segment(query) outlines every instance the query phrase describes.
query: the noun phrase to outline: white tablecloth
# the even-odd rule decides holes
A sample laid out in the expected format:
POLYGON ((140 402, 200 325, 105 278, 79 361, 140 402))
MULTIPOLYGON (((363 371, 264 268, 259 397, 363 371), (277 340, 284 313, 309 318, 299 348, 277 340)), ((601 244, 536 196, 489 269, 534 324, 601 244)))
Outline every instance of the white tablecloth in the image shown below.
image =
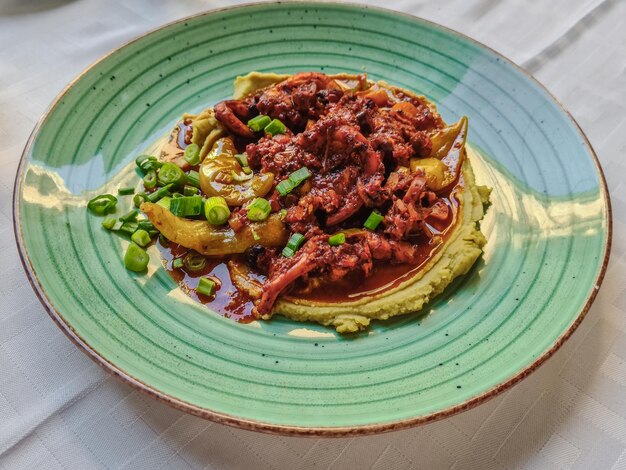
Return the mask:
POLYGON ((127 40, 161 24, 192 13, 227 5, 225 1, 106 0, 1 0, 0 5, 0 469, 11 469, 244 469, 347 469, 502 469, 626 469, 626 91, 626 0, 516 0, 376 1, 380 6, 408 12, 459 30, 496 49, 530 71, 560 99, 583 127, 597 152, 606 173, 612 197, 615 230, 611 261, 602 289, 582 326, 560 351, 535 373, 506 393, 470 411, 427 426, 378 436, 335 439, 277 437, 234 429, 190 416, 156 402, 106 374, 68 341, 43 310, 24 275, 15 246, 12 225, 12 188, 20 154, 35 122, 64 85, 90 63, 127 40))

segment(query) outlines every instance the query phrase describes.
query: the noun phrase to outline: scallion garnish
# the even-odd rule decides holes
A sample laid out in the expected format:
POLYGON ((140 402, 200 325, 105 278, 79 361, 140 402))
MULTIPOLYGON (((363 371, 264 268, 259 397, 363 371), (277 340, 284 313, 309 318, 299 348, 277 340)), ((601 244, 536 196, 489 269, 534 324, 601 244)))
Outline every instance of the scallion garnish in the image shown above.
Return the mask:
POLYGON ((187 196, 191 196, 199 194, 199 189, 193 186, 187 185, 185 185, 183 192, 184 195, 187 196))
POLYGON ((152 193, 147 196, 148 201, 153 203, 166 196, 169 195, 169 192, 173 185, 169 185, 165 186, 158 189, 152 193))
POLYGON ((312 174, 307 167, 303 167, 290 174, 288 178, 282 181, 276 186, 276 190, 280 193, 281 196, 285 196, 289 193, 305 180, 312 176, 312 174))
POLYGON ((135 160, 137 167, 141 168, 144 163, 144 162, 152 160, 157 161, 156 157, 148 155, 139 155, 135 160))
POLYGON ((119 188, 118 191, 118 195, 122 196, 125 195, 129 195, 134 194, 135 190, 135 188, 133 187, 126 187, 124 188, 119 188))
POLYGON ((288 257, 288 258, 294 256, 295 253, 304 242, 305 240, 304 235, 297 233, 293 233, 287 243, 282 252, 283 256, 288 257))
POLYGON ((206 258, 202 255, 194 251, 190 251, 190 252, 186 254, 183 260, 186 269, 191 272, 196 272, 201 270, 205 268, 207 262, 206 258))
POLYGON ((198 293, 209 297, 213 295, 216 284, 212 279, 202 277, 199 281, 196 291, 198 293))
POLYGON ((183 259, 181 258, 174 258, 172 262, 172 268, 175 269, 179 269, 183 267, 184 265, 183 259))
POLYGON ((127 213, 119 218, 120 221, 125 222, 136 221, 137 217, 139 213, 136 209, 133 209, 127 213))
POLYGON ((168 196, 165 196, 157 201, 156 204, 169 210, 172 198, 168 196))
POLYGON ((117 198, 110 194, 103 194, 97 196, 89 201, 87 206, 90 211, 97 215, 105 215, 109 213, 114 212, 117 201, 117 198))
POLYGON ((230 210, 225 199, 221 197, 215 196, 207 199, 204 206, 205 215, 210 224, 215 225, 221 225, 227 222, 230 216, 230 210))
POLYGON ((151 189, 157 186, 157 174, 155 170, 149 170, 144 176, 143 180, 144 186, 147 189, 151 189))
POLYGON ((180 167, 172 163, 168 162, 162 165, 158 172, 158 176, 157 177, 159 185, 164 186, 171 185, 183 187, 187 180, 187 176, 180 167))
POLYGON ((160 233, 156 228, 151 221, 147 219, 143 219, 138 221, 138 229, 140 229, 146 231, 150 236, 151 237, 158 235, 160 233))
POLYGON ((282 197, 283 196, 284 196, 291 192, 295 187, 294 183, 288 178, 284 180, 277 184, 276 189, 282 197))
POLYGON ((135 161, 137 166, 139 167, 143 174, 145 174, 152 170, 156 170, 161 167, 162 163, 158 161, 156 157, 149 155, 140 155, 135 161))
POLYGON ((130 236, 131 235, 138 229, 138 223, 134 221, 129 221, 127 222, 122 222, 122 224, 119 229, 119 231, 123 232, 130 236))
POLYGON ((107 217, 109 218, 105 218, 102 222, 102 227, 108 230, 112 230, 118 221, 117 219, 112 217, 107 217))
POLYGON ((138 228, 147 231, 155 230, 155 228, 153 224, 150 220, 147 219, 137 220, 138 224, 138 228))
POLYGON ((149 256, 146 251, 139 246, 135 243, 131 242, 126 251, 124 258, 124 264, 127 269, 136 272, 140 272, 144 271, 147 267, 149 260, 149 256))
POLYGON ((267 219, 271 211, 271 204, 265 199, 260 197, 253 200, 251 204, 247 208, 247 216, 249 220, 254 221, 263 221, 267 219))
POLYGON ((188 145, 185 149, 184 154, 184 159, 192 166, 198 165, 200 162, 200 147, 196 144, 193 143, 188 145))
POLYGON ((179 197, 173 197, 170 202, 170 211, 175 215, 181 217, 196 216, 201 214, 203 209, 203 201, 202 197, 198 195, 192 196, 181 196, 179 197))
POLYGON ((145 247, 147 245, 151 242, 151 238, 147 231, 146 231, 142 229, 137 229, 131 236, 131 240, 141 247, 145 247))
POLYGON ((374 231, 383 220, 385 218, 376 210, 374 210, 368 217, 364 223, 364 227, 370 230, 374 231))
POLYGON ((140 207, 143 202, 148 201, 148 195, 144 193, 139 193, 134 195, 133 200, 133 205, 138 208, 140 207))
POLYGON ((338 246, 344 243, 345 243, 346 238, 344 233, 340 232, 329 237, 328 242, 331 246, 338 246))
POLYGON ((286 127, 281 121, 277 119, 273 119, 270 123, 265 126, 264 131, 269 134, 273 136, 277 134, 281 134, 285 133, 286 129, 286 127))
POLYGON ((307 167, 303 167, 290 174, 289 179, 293 181, 296 186, 303 182, 305 180, 312 176, 312 174, 308 169, 307 167))
POLYGON ((272 119, 268 116, 264 115, 259 115, 249 120, 247 124, 250 129, 255 132, 258 132, 262 130, 271 123, 272 119))
POLYGON ((198 188, 200 188, 200 180, 199 173, 196 171, 192 170, 188 172, 187 177, 187 183, 192 186, 198 188))

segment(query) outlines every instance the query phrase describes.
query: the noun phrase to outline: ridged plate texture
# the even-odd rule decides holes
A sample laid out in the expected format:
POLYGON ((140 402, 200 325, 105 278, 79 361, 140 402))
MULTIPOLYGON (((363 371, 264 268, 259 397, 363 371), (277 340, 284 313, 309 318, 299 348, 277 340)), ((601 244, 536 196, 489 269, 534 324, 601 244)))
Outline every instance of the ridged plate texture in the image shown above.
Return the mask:
MULTIPOLYGON (((609 204, 599 166, 588 143, 571 118, 539 84, 498 54, 456 33, 418 19, 386 11, 341 4, 282 3, 257 5, 212 12, 168 25, 117 50, 87 70, 59 98, 37 128, 25 152, 16 184, 15 211, 17 235, 25 266, 40 297, 59 325, 98 362, 134 385, 175 406, 218 421, 266 431, 341 434, 389 430, 446 416, 480 402, 519 380, 549 356, 575 328, 587 310, 603 274, 610 237, 609 204), (168 131, 184 112, 197 111, 231 95, 233 77, 253 70, 287 73, 300 71, 359 72, 422 93, 437 103, 446 122, 469 116, 471 154, 478 182, 493 187, 492 202, 481 228, 489 240, 482 259, 422 313, 374 324, 369 333, 343 338, 328 328, 276 318, 269 322, 237 324, 186 298, 160 264, 156 250, 147 276, 130 275, 121 262, 126 242, 100 228, 101 219, 87 213, 85 206, 90 197, 137 181, 132 160, 168 131)), ((118 210, 121 215, 132 198, 126 197, 118 210)))

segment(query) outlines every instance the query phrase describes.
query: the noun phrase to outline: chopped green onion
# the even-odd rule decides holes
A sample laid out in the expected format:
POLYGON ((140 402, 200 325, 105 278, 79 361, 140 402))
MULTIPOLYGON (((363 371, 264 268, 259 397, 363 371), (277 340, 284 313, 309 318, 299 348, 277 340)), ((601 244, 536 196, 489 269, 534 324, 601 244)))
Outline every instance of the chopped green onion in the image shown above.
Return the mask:
POLYGON ((152 160, 156 161, 157 160, 156 157, 148 155, 139 155, 135 160, 136 165, 141 168, 141 166, 145 161, 152 160))
POLYGON ((136 221, 137 217, 139 213, 135 208, 119 218, 120 221, 125 222, 136 221))
POLYGON ((193 170, 188 172, 187 177, 187 183, 192 186, 198 188, 200 188, 200 180, 199 173, 193 170))
POLYGON ((143 174, 145 174, 152 170, 156 170, 162 166, 162 163, 158 161, 156 157, 149 155, 140 155, 135 161, 137 166, 139 167, 143 174))
POLYGON ((172 268, 175 269, 179 269, 183 267, 184 263, 182 258, 174 258, 172 262, 172 268))
POLYGON ((203 209, 203 201, 202 197, 198 195, 192 196, 182 196, 178 197, 173 197, 170 202, 170 210, 175 216, 184 217, 200 215, 203 209))
POLYGON ((205 268, 207 262, 206 258, 202 255, 194 251, 190 251, 183 259, 184 265, 187 270, 193 272, 199 271, 205 268))
POLYGON ((276 187, 276 190, 281 194, 279 195, 284 196, 291 192, 295 187, 294 183, 288 178, 279 183, 276 187))
POLYGON ((249 165, 247 157, 247 153, 243 153, 239 154, 236 154, 235 157, 242 167, 249 167, 249 165))
POLYGON ((137 229, 131 236, 131 240, 141 247, 145 247, 147 245, 151 242, 151 238, 147 231, 146 231, 142 229, 137 229))
POLYGON ((233 181, 238 182, 244 182, 249 180, 253 178, 253 176, 252 172, 246 173, 244 172, 243 176, 239 174, 233 170, 231 170, 231 177, 233 181))
POLYGON ((221 225, 227 222, 230 216, 230 210, 224 198, 218 196, 207 198, 204 206, 205 216, 209 223, 213 225, 221 225))
POLYGON ((97 196, 89 201, 87 206, 90 211, 97 215, 105 215, 114 211, 117 202, 117 198, 110 194, 103 194, 97 196))
POLYGON ((181 217, 194 216, 198 215, 202 213, 203 205, 202 197, 198 195, 194 196, 185 196, 180 193, 173 193, 171 197, 169 210, 174 214, 181 217))
POLYGON ((112 217, 107 217, 109 218, 105 218, 102 222, 102 227, 108 230, 112 230, 118 221, 117 219, 112 217))
POLYGON ((168 185, 158 189, 152 193, 147 196, 148 201, 153 203, 166 196, 169 195, 169 192, 173 185, 168 185))
POLYGON ((271 204, 265 198, 258 198, 254 199, 252 203, 248 206, 247 211, 247 216, 249 220, 254 221, 263 221, 267 219, 271 211, 271 204))
POLYGON ((155 229, 154 225, 153 224, 150 220, 146 219, 142 219, 137 221, 138 223, 138 228, 148 231, 155 229))
POLYGON ((122 196, 125 195, 129 195, 134 194, 135 190, 135 188, 133 187, 127 187, 125 188, 119 188, 118 191, 118 195, 122 196))
POLYGON ((293 234, 292 234, 289 240, 288 241, 286 246, 294 250, 296 250, 301 246, 304 241, 305 237, 301 234, 297 232, 293 234))
POLYGON ((308 169, 307 167, 303 167, 290 174, 289 178, 296 186, 300 184, 305 180, 312 176, 312 174, 308 169))
POLYGON ((216 284, 212 279, 202 277, 204 278, 200 278, 199 283, 196 289, 196 293, 211 297, 213 295, 216 284))
POLYGON ((283 256, 288 257, 292 257, 299 248, 305 241, 304 235, 298 233, 294 233, 290 238, 287 243, 282 252, 283 256))
POLYGON ((131 242, 126 251, 124 258, 124 264, 127 269, 136 272, 140 272, 144 271, 147 267, 149 260, 149 256, 146 251, 133 242, 131 242))
POLYGON ((284 220, 287 215, 287 209, 281 209, 280 212, 280 216, 281 220, 284 220))
POLYGON ((138 223, 134 221, 129 221, 127 222, 123 222, 119 229, 119 231, 123 232, 129 235, 129 236, 133 234, 138 228, 138 223))
POLYGON ((244 167, 242 167, 242 171, 246 174, 251 174, 253 173, 251 169, 249 168, 251 167, 246 166, 244 167))
POLYGON ((276 190, 280 193, 281 196, 285 196, 289 193, 305 180, 312 176, 312 174, 307 167, 303 167, 290 174, 288 178, 282 181, 276 186, 276 190))
POLYGON ((160 233, 156 228, 151 221, 147 219, 143 219, 138 221, 138 229, 140 229, 146 231, 152 237, 157 235, 160 233))
POLYGON ((133 200, 133 205, 138 208, 139 208, 143 202, 148 201, 148 195, 145 193, 139 193, 134 195, 133 200))
POLYGON ((159 170, 158 175, 158 181, 159 185, 164 186, 168 185, 183 186, 186 182, 187 176, 180 167, 172 163, 168 162, 163 164, 159 170))
POLYGON ((171 204, 172 198, 168 196, 167 196, 160 199, 155 203, 169 210, 171 204))
POLYGON ((254 228, 251 227, 250 229, 254 240, 257 241, 261 240, 260 239, 260 237, 254 228))
POLYGON ((143 179, 144 187, 147 189, 151 189, 157 186, 157 174, 155 170, 149 170, 145 175, 143 179))
POLYGON ((273 136, 277 134, 281 134, 285 133, 286 129, 286 127, 281 121, 277 119, 273 119, 269 124, 265 126, 264 131, 269 134, 273 136))
POLYGON ((196 144, 193 143, 188 145, 185 149, 184 154, 184 159, 192 166, 198 165, 200 162, 200 147, 196 144))
POLYGON ((338 246, 344 243, 345 243, 346 238, 344 233, 340 232, 329 237, 328 242, 331 246, 338 246))
POLYGON ((259 115, 249 120, 247 124, 250 129, 255 132, 259 132, 268 126, 272 121, 270 117, 265 115, 259 115))
POLYGON ((374 210, 368 217, 364 223, 364 227, 370 230, 374 231, 382 221, 385 218, 376 210, 374 210))
POLYGON ((199 189, 193 186, 187 185, 185 185, 183 192, 184 195, 187 196, 191 196, 199 194, 199 189))
POLYGON ((163 234, 159 233, 158 238, 159 242, 163 247, 167 247, 169 245, 169 241, 163 234))

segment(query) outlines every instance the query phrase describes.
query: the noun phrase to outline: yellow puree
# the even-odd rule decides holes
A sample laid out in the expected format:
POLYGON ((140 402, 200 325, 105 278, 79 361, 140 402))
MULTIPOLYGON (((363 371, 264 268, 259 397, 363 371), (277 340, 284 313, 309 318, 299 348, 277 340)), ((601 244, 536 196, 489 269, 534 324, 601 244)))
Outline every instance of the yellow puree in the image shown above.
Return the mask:
MULTIPOLYGON (((367 328, 372 319, 384 320, 394 316, 417 311, 439 294, 457 277, 466 273, 481 254, 486 240, 479 228, 479 223, 484 215, 484 205, 488 202, 490 189, 476 184, 469 159, 465 159, 462 170, 466 188, 458 194, 460 205, 457 223, 445 244, 413 277, 396 287, 378 294, 362 297, 355 301, 339 303, 323 303, 300 299, 282 298, 277 301, 272 313, 283 315, 297 321, 311 321, 336 328, 339 333, 351 333, 367 328)), ((214 117, 212 110, 208 110, 196 116, 186 115, 191 119, 194 126, 194 138, 203 148, 204 155, 217 138, 222 135, 223 131, 214 117)), ((270 73, 251 72, 247 75, 236 79, 234 83, 234 99, 241 98, 261 88, 267 87, 284 79, 289 76, 270 73)), ((270 319, 271 314, 263 318, 270 319)))

